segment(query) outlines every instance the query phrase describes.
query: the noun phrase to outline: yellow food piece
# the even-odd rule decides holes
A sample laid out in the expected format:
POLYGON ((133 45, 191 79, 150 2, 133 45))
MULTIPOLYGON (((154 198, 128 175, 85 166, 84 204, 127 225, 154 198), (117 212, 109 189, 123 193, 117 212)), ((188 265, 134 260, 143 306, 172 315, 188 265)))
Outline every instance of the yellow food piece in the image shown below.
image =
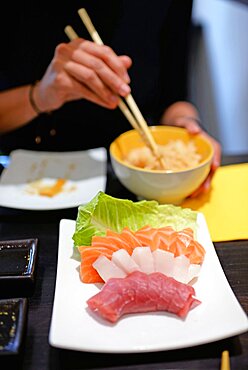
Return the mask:
POLYGON ((39 189, 39 195, 43 196, 52 197, 56 195, 57 194, 62 191, 63 185, 65 184, 66 180, 61 178, 59 180, 58 178, 54 185, 48 186, 46 185, 39 189))

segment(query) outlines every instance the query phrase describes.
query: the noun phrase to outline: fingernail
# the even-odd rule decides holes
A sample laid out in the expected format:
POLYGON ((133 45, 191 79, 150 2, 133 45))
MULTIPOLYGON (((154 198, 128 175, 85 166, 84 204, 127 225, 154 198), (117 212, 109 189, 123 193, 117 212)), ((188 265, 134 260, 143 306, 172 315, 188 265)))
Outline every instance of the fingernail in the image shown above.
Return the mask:
POLYGON ((124 84, 122 85, 121 85, 119 89, 119 93, 122 95, 126 95, 126 94, 130 93, 131 90, 129 86, 125 84, 124 84))

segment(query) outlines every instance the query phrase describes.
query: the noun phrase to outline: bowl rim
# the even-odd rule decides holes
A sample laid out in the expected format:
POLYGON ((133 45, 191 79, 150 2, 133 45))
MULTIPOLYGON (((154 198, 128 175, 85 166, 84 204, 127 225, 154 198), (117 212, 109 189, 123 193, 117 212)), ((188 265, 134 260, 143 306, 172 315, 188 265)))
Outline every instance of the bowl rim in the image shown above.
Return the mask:
MULTIPOLYGON (((113 155, 113 147, 117 140, 122 136, 132 132, 136 132, 135 128, 130 130, 126 131, 121 134, 115 138, 116 139, 110 143, 109 149, 110 157, 123 166, 131 169, 134 170, 145 173, 162 174, 166 174, 171 175, 181 173, 186 173, 196 169, 199 169, 204 166, 212 160, 214 155, 214 149, 213 145, 209 139, 201 132, 200 132, 196 134, 192 134, 192 137, 200 136, 209 146, 211 150, 210 149, 210 153, 205 160, 200 163, 199 165, 185 169, 173 171, 174 170, 155 170, 147 169, 135 166, 128 163, 123 160, 120 159, 113 155)), ((183 127, 163 125, 154 125, 148 127, 152 130, 158 128, 162 130, 166 129, 174 131, 185 131, 190 134, 187 130, 187 129, 183 127)))

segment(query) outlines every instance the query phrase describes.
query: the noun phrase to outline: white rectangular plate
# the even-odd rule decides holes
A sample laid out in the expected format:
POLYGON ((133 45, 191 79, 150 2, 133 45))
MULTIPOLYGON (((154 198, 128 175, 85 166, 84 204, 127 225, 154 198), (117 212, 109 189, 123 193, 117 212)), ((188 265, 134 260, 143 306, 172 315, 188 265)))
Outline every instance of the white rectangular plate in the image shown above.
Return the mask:
POLYGON ((38 210, 46 210, 70 208, 89 202, 99 190, 105 191, 106 181, 106 170, 107 154, 105 148, 97 148, 85 151, 65 152, 41 152, 25 150, 16 150, 11 153, 9 166, 4 170, 0 179, 0 206, 3 206, 17 209, 38 210), (48 183, 54 181, 59 178, 63 178, 68 180, 65 186, 65 190, 52 197, 47 197, 36 194, 31 194, 27 192, 27 184, 36 180, 42 179, 48 183))
POLYGON ((115 324, 108 323, 91 315, 87 308, 86 300, 99 291, 100 285, 81 283, 79 275, 79 262, 71 258, 73 246, 72 236, 75 229, 75 222, 71 220, 61 220, 60 227, 58 261, 55 296, 49 336, 49 343, 55 347, 80 351, 111 353, 129 353, 155 351, 176 349, 198 345, 211 342, 240 334, 248 330, 248 322, 247 317, 236 298, 225 276, 210 238, 204 216, 200 213, 198 217, 198 240, 206 250, 206 255, 198 281, 194 285, 196 292, 196 296, 202 303, 189 312, 185 320, 179 318, 172 314, 164 313, 133 314, 124 316, 115 324))

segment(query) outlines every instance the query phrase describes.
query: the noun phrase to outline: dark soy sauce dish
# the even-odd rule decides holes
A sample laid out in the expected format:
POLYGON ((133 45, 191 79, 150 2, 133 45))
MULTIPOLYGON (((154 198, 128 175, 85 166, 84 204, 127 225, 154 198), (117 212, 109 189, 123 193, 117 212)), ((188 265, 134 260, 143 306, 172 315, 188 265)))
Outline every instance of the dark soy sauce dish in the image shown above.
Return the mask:
POLYGON ((35 269, 37 257, 38 239, 26 239, 22 240, 0 241, 0 298, 23 297, 30 296, 33 292, 35 280, 35 269))
POLYGON ((12 299, 0 300, 0 323, 1 321, 0 330, 0 355, 14 355, 19 353, 22 346, 22 342, 26 325, 27 309, 27 298, 14 298, 12 299))

